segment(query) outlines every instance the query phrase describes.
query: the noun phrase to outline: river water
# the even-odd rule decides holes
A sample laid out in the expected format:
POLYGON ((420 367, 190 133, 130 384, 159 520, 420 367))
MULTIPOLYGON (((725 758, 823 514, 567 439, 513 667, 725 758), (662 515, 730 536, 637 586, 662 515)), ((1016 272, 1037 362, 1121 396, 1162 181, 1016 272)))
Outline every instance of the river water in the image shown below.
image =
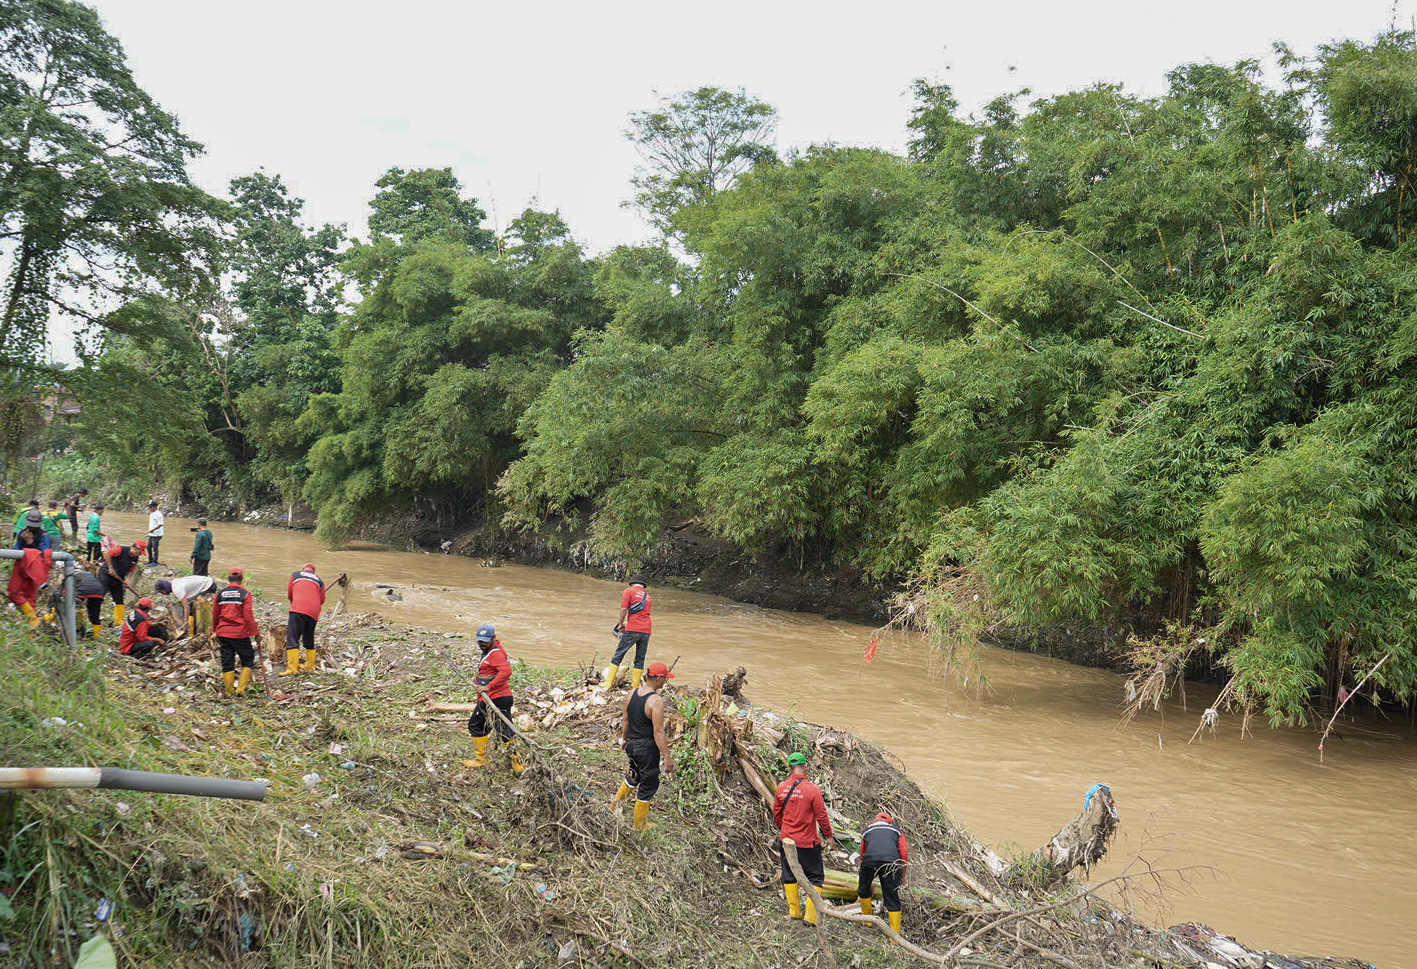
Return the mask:
MULTIPOLYGON (((1045 658, 985 647, 980 660, 990 688, 981 698, 930 672, 926 648, 908 635, 887 640, 872 663, 861 659, 872 630, 865 626, 750 606, 707 595, 655 588, 651 660, 676 661, 679 684, 702 686, 709 675, 741 665, 749 668, 748 696, 778 712, 847 729, 891 750, 925 790, 946 801, 961 824, 1005 854, 1040 846, 1081 809, 1085 791, 1095 782, 1111 784, 1123 819, 1119 835, 1094 881, 1118 873, 1133 859, 1188 873, 1173 877, 1163 899, 1136 899, 1138 911, 1153 922, 1204 921, 1250 945, 1294 954, 1358 956, 1386 969, 1417 969, 1417 739, 1411 722, 1367 718, 1328 741, 1324 763, 1319 763, 1316 732, 1255 726, 1243 739, 1237 717, 1223 717, 1216 735, 1188 743, 1214 689, 1190 683, 1187 713, 1175 702, 1126 726, 1119 723, 1122 677, 1045 658)), ((364 548, 328 552, 307 533, 216 523, 213 573, 240 564, 251 586, 279 599, 290 571, 311 560, 328 580, 344 570, 352 579, 348 610, 377 612, 396 622, 470 634, 478 622, 493 621, 512 656, 548 666, 608 661, 622 585, 555 570, 514 566, 484 567, 476 559, 364 548), (403 602, 389 602, 375 583, 398 585, 403 602)), ((191 523, 172 517, 163 559, 185 565, 191 523)), ((108 513, 109 532, 125 543, 142 536, 146 516, 108 513)))

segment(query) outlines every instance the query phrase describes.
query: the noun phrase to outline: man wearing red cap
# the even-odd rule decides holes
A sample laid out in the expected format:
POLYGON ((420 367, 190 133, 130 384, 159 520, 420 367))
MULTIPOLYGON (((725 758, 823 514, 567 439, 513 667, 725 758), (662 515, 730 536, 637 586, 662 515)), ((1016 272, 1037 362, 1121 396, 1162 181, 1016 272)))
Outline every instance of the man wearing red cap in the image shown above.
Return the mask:
POLYGON ((122 626, 120 636, 120 653, 138 658, 145 657, 166 640, 151 624, 149 618, 149 612, 154 606, 153 600, 147 597, 141 597, 135 607, 122 626))
POLYGON ((98 574, 107 594, 114 600, 114 624, 123 629, 125 605, 125 590, 136 592, 128 580, 146 549, 146 543, 140 540, 128 546, 111 545, 101 549, 102 563, 98 574))
POLYGON ((315 628, 326 600, 326 587, 317 574, 313 563, 305 563, 300 571, 292 573, 287 588, 287 597, 291 604, 287 625, 287 668, 279 676, 290 676, 300 672, 314 672, 316 665, 315 628), (303 644, 307 657, 302 661, 301 648, 303 644))
POLYGON ((872 914, 873 881, 879 876, 884 905, 891 926, 898 934, 901 930, 902 909, 899 897, 899 887, 904 884, 908 855, 908 845, 905 837, 888 812, 882 811, 876 815, 875 821, 863 831, 860 849, 860 863, 858 883, 858 896, 863 914, 872 914))
MULTIPOLYGON (((778 786, 774 799, 774 819, 779 827, 781 840, 791 839, 795 844, 799 865, 810 883, 819 887, 824 883, 822 842, 834 837, 820 788, 806 776, 807 757, 798 751, 787 759, 792 774, 778 786)), ((780 845, 783 884, 791 918, 804 918, 808 924, 817 925, 817 911, 809 893, 803 910, 799 883, 787 860, 785 847, 780 845)))
POLYGON ((514 747, 515 735, 509 722, 512 716, 514 700, 510 684, 512 675, 511 661, 498 636, 494 624, 482 622, 475 633, 481 655, 475 679, 478 702, 468 722, 468 729, 472 737, 476 756, 475 760, 463 761, 464 765, 473 768, 486 767, 491 733, 494 728, 509 754, 513 772, 520 775, 525 767, 514 747))
POLYGON ((611 807, 617 807, 635 791, 637 799, 634 806, 633 827, 637 831, 650 827, 648 816, 653 798, 660 785, 661 764, 663 773, 673 773, 674 764, 664 728, 664 702, 658 691, 675 675, 663 662, 653 662, 646 668, 643 683, 630 693, 624 707, 620 740, 629 760, 629 769, 616 794, 611 807))
POLYGON ((219 645, 225 696, 245 695, 252 676, 254 656, 252 637, 259 635, 259 628, 254 617, 252 595, 243 585, 245 573, 239 568, 231 568, 228 573, 228 585, 217 594, 213 612, 213 630, 219 645), (235 670, 235 659, 239 656, 242 667, 239 682, 235 670))

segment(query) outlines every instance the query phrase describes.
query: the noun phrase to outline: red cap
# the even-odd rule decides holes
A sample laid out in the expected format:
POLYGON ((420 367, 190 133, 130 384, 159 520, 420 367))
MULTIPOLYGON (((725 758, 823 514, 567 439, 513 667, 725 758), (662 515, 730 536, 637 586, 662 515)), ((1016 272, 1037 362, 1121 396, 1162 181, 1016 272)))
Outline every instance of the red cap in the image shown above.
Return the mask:
POLYGON ((302 567, 302 571, 312 572, 316 571, 315 565, 312 563, 305 563, 302 567))
POLYGON ((153 607, 154 603, 152 599, 148 597, 143 597, 139 599, 138 604, 140 608, 149 609, 153 607))
POLYGON ((893 824, 893 817, 888 811, 881 811, 876 815, 875 820, 891 824, 893 824))
POLYGON ((232 567, 228 572, 227 577, 229 581, 238 582, 244 579, 244 571, 239 567, 232 567))
POLYGON ((132 547, 139 552, 144 552, 147 548, 147 543, 143 540, 138 540, 134 542, 132 547))
POLYGON ((671 679, 675 678, 675 674, 662 662, 657 661, 649 664, 645 671, 645 676, 651 678, 662 678, 671 679))

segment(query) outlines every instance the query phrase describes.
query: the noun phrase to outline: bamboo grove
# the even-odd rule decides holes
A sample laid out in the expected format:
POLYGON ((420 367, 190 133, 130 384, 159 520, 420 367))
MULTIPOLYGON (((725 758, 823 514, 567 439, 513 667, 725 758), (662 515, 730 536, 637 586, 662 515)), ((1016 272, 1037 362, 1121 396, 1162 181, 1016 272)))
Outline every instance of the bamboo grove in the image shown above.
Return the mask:
POLYGON ((1067 622, 1166 632, 1176 651, 1224 670, 1236 700, 1280 723, 1305 720, 1315 699, 1386 661, 1373 680, 1383 698, 1411 701, 1417 676, 1417 241, 1417 48, 1407 31, 1275 56, 1277 66, 1184 64, 1154 98, 1103 84, 1052 98, 1010 93, 969 115, 946 87, 917 81, 907 153, 822 145, 779 155, 770 148, 775 109, 743 93, 705 87, 631 116, 631 136, 646 159, 630 188, 657 240, 589 255, 557 212, 526 210, 499 234, 449 170, 391 169, 374 187, 366 230, 304 224, 301 202, 271 173, 237 178, 221 200, 192 187, 184 165, 199 149, 131 81, 120 50, 86 7, 34 0, 6 8, 0 151, 8 408, 20 408, 33 381, 63 381, 84 412, 62 442, 9 432, 6 452, 73 449, 54 466, 119 481, 157 481, 216 511, 273 500, 309 502, 328 540, 369 533, 397 520, 438 524, 494 519, 508 529, 584 534, 598 553, 633 563, 655 547, 667 523, 688 520, 752 553, 797 563, 830 563, 921 591, 925 622, 958 628, 987 605, 988 619, 1024 628, 1067 622), (80 367, 57 375, 42 366, 43 322, 76 312, 80 367), (38 64, 70 57, 103 124, 59 108, 74 92, 44 90, 38 64), (124 127, 153 144, 138 160, 102 148, 92 134, 124 127), (89 278, 75 268, 74 245, 115 268, 89 278), (102 220, 122 211, 151 239, 102 220), (102 312, 77 308, 101 287, 102 312), (91 177, 55 178, 67 163, 91 177))

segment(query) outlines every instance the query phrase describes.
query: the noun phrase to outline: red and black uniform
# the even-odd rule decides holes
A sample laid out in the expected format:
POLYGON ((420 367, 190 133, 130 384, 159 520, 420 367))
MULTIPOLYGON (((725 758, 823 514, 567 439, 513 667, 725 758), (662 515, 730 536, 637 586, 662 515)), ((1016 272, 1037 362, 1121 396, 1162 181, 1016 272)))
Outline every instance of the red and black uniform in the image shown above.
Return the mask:
POLYGON ((315 628, 326 600, 325 584, 314 571, 302 570, 291 574, 286 594, 291 603, 287 628, 287 649, 315 649, 315 628))
POLYGON ((243 668, 253 668, 254 658, 252 637, 259 635, 259 628, 254 617, 253 598, 250 592, 238 583, 230 583, 217 594, 213 611, 213 630, 220 646, 221 668, 223 672, 235 672, 235 659, 239 656, 243 668))
POLYGON ((162 642, 154 637, 147 611, 139 605, 135 605, 124 621, 120 635, 120 653, 138 658, 146 656, 162 642))
POLYGON ((858 883, 858 898, 871 898, 874 879, 879 877, 885 909, 889 912, 901 912, 899 889, 905 865, 908 861, 908 845, 905 837, 888 813, 880 812, 875 821, 864 829, 860 849, 860 863, 858 883))
MULTIPOLYGON (((824 881, 822 840, 834 837, 820 787, 803 775, 793 775, 778 785, 774 800, 774 818, 779 827, 780 839, 791 839, 796 843, 798 859, 804 873, 812 884, 820 887, 824 881), (823 836, 818 838, 818 828, 823 836)), ((787 862, 785 849, 779 844, 784 884, 796 884, 796 878, 787 862)))
POLYGON ((75 584, 75 596, 84 603, 87 613, 88 621, 91 626, 97 626, 101 624, 101 611, 102 603, 105 597, 105 587, 98 577, 84 569, 77 569, 74 574, 75 584))
POLYGON ((512 671, 509 657, 498 640, 494 639, 483 653, 476 676, 476 684, 484 700, 478 703, 468 722, 469 733, 474 737, 486 737, 494 726, 489 722, 495 720, 496 733, 504 741, 510 741, 513 737, 512 729, 502 718, 494 717, 485 707, 490 701, 509 721, 513 705, 513 698, 510 682, 512 671))
POLYGON ((105 591, 112 599, 115 604, 123 604, 125 600, 125 588, 123 581, 135 568, 139 560, 138 553, 132 545, 115 547, 111 554, 111 565, 109 557, 103 557, 98 576, 104 587, 105 591))
POLYGON ((653 721, 646 708, 647 700, 658 691, 653 691, 643 694, 637 688, 628 701, 625 751, 629 760, 629 766, 624 782, 637 790, 637 799, 646 802, 652 800, 660 785, 661 753, 655 738, 653 721))
POLYGON ((636 649, 634 669, 644 669, 652 626, 652 600, 644 585, 632 584, 622 594, 622 609, 627 615, 611 662, 618 667, 631 648, 636 649))

